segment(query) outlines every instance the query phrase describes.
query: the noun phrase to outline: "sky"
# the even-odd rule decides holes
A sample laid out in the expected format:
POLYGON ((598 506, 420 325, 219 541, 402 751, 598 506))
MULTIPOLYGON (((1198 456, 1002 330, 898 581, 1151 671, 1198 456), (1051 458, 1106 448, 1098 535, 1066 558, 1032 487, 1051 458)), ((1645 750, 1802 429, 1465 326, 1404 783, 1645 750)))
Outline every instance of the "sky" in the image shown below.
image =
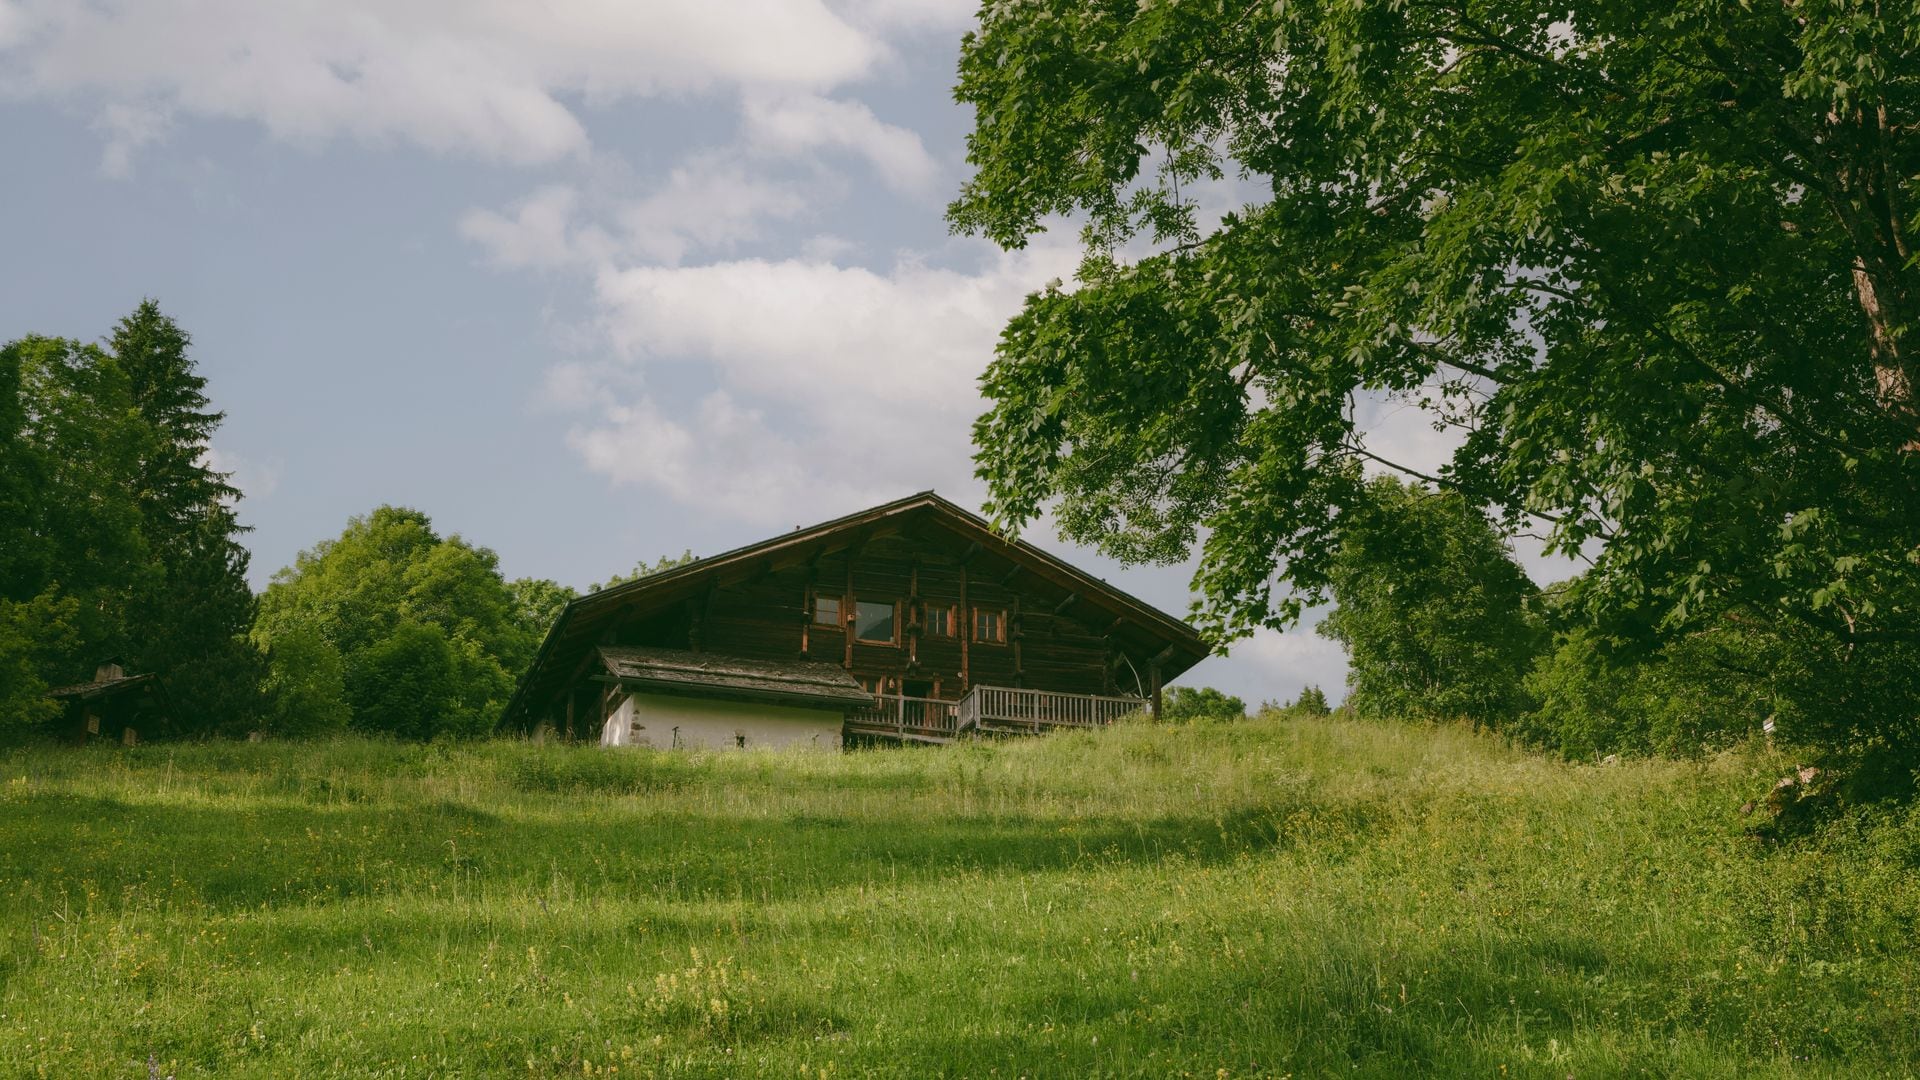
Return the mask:
MULTIPOLYGON (((948 232, 942 210, 963 180, 970 113, 951 99, 952 76, 973 5, 942 0, 548 0, 538 5, 497 0, 0 0, 0 330, 94 339, 147 296, 193 334, 195 357, 225 418, 212 455, 243 491, 256 588, 296 555, 381 503, 411 506, 500 556, 503 572, 583 586, 667 553, 711 554, 928 488, 977 509, 985 492, 971 473, 970 422, 985 408, 976 386, 1000 328, 1029 292, 1070 274, 1079 254, 1072 228, 1054 229, 1015 254, 948 232)), ((1345 659, 1309 626, 1239 642, 1185 677, 1257 701, 1290 699, 1309 683, 1340 697, 1345 659)), ((1128 568, 1059 540, 1043 522, 1024 536, 1176 615, 1188 612, 1190 566, 1128 568)), ((1385 403, 1369 406, 1374 448, 1408 462, 1436 463, 1449 446, 1416 417, 1385 403)), ((1230 185, 1213 194, 1223 210, 1250 190, 1230 185)))

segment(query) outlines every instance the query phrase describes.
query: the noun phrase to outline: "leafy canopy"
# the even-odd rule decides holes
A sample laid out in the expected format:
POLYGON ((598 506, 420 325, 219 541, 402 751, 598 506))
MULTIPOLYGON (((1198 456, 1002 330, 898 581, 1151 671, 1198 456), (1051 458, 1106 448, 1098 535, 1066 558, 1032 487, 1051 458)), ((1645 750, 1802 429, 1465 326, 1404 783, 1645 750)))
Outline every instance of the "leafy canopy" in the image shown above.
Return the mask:
POLYGON ((978 170, 948 211, 954 227, 1016 247, 1061 215, 1083 222, 1086 254, 1075 287, 1047 287, 1007 326, 982 385, 993 407, 976 425, 977 462, 999 520, 1018 527, 1055 499, 1063 532, 1129 560, 1174 560, 1199 544, 1203 627, 1220 640, 1295 620, 1334 585, 1335 559, 1363 492, 1360 468, 1399 468, 1355 424, 1361 405, 1387 397, 1416 407, 1464 439, 1435 479, 1518 526, 1533 521, 1559 552, 1599 551, 1568 603, 1611 640, 1644 641, 1682 633, 1736 607, 1757 610, 1860 645, 1920 633, 1920 439, 1911 330, 1920 296, 1911 240, 1920 203, 1920 1, 1737 6, 1694 0, 1217 3, 1174 0, 1034 0, 985 6, 962 51, 957 97, 976 111, 968 158, 978 170), (1255 189, 1253 202, 1211 220, 1196 203, 1195 190, 1255 189))
POLYGON ((1320 633, 1345 645, 1349 658, 1350 705, 1364 714, 1497 723, 1521 710, 1519 687, 1545 642, 1527 608, 1536 591, 1485 517, 1463 497, 1378 477, 1364 487, 1366 498, 1352 513, 1329 571, 1337 607, 1319 626, 1320 633))
POLYGON ((598 591, 674 569, 698 560, 689 548, 678 556, 663 555, 650 564, 644 561, 637 562, 630 573, 611 575, 605 583, 593 583, 587 588, 589 593, 598 591))
POLYGON ((358 728, 416 738, 477 735, 489 731, 538 642, 524 615, 526 595, 517 595, 501 578, 495 553, 454 536, 441 538, 427 516, 415 510, 385 506, 351 520, 342 534, 299 554, 293 566, 278 571, 262 598, 253 636, 275 661, 272 682, 321 705, 321 716, 300 716, 282 704, 283 722, 292 729, 328 727, 330 687, 338 686, 358 728), (338 655, 340 676, 330 674, 331 655, 338 655))
POLYGON ((1169 722, 1221 721, 1245 718, 1247 710, 1244 700, 1211 687, 1194 687, 1176 686, 1165 689, 1161 716, 1169 722))

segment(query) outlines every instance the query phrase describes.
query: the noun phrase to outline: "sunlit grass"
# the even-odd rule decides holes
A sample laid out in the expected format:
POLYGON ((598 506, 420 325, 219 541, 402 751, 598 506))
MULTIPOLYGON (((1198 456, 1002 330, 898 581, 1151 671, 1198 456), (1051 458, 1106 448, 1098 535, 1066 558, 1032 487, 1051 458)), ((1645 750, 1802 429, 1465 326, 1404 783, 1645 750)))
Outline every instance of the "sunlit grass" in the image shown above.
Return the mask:
POLYGON ((1913 1075, 1920 1062, 1920 817, 1856 816, 1783 848, 1751 838, 1737 808, 1781 763, 1738 754, 1703 764, 1564 765, 1467 732, 1328 720, 1126 729, 1021 742, 835 755, 649 753, 503 743, 450 749, 356 741, 17 752, 0 762, 0 1070, 44 1076, 613 1075, 1320 1076, 1913 1075))

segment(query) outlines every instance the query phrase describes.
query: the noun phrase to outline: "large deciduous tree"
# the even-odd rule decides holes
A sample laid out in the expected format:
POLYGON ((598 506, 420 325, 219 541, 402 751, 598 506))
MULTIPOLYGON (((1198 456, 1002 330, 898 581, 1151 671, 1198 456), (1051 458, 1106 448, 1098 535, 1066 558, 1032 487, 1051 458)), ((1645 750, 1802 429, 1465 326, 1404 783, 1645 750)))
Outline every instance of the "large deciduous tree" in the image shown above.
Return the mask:
POLYGON ((1462 435, 1435 479, 1516 524, 1533 520, 1557 551, 1597 553, 1565 607, 1612 642, 1671 640, 1738 609, 1817 633, 1864 673, 1920 636, 1920 420, 1913 326, 1920 287, 1912 246, 1920 204, 1920 2, 1757 4, 1666 2, 1034 0, 986 6, 963 47, 957 96, 976 110, 968 157, 978 170, 949 210, 954 226, 1017 247, 1061 215, 1083 223, 1086 253, 1076 286, 1042 290, 1008 326, 982 384, 993 406, 977 425, 978 464, 998 519, 1017 526, 1055 498, 1063 531, 1128 559, 1173 559, 1199 544, 1203 625, 1219 639, 1290 622, 1327 594, 1335 554, 1362 496, 1358 465, 1426 471, 1369 443, 1355 416, 1367 401, 1399 397, 1462 435), (1196 188, 1258 192, 1215 221, 1194 201, 1196 188))
MULTIPOLYGON (((351 521, 341 535, 300 553, 293 566, 278 571, 262 598, 253 637, 274 661, 271 683, 331 714, 338 704, 333 686, 351 708, 351 722, 361 729, 417 738, 478 735, 490 730, 538 640, 522 614, 525 599, 504 583, 494 551, 436 533, 428 516, 414 510, 384 506, 351 521)), ((329 724, 306 714, 306 709, 282 698, 273 709, 287 731, 323 729, 329 724)))

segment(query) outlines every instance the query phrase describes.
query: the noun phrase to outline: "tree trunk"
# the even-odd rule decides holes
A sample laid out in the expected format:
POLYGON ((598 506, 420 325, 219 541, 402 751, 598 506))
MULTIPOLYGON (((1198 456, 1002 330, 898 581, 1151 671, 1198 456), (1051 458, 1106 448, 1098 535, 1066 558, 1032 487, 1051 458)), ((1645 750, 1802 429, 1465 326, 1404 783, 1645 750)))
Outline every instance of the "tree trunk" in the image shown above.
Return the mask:
POLYGON ((1912 374, 1901 332, 1905 327, 1906 304, 1901 290, 1884 276, 1874 274, 1862 263, 1856 263, 1853 274, 1857 296, 1872 332, 1870 353, 1881 405, 1920 434, 1920 416, 1916 415, 1912 374))

